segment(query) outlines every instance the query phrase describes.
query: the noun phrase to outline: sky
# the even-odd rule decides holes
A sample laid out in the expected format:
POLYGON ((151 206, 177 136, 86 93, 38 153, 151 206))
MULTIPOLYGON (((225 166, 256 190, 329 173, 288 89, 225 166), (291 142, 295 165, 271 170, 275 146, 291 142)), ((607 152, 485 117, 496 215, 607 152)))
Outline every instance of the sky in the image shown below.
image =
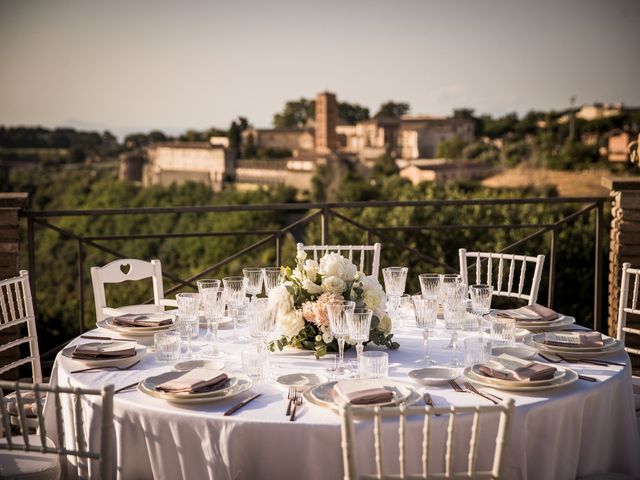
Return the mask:
POLYGON ((574 94, 578 105, 600 101, 640 106, 640 0, 420 0, 211 1, 119 0, 0 0, 0 125, 71 126, 90 129, 109 129, 116 134, 159 129, 175 134, 190 128, 226 127, 239 115, 246 116, 254 126, 269 127, 273 116, 289 99, 311 98, 324 89, 337 93, 338 99, 368 106, 373 115, 381 103, 389 100, 409 102, 412 114, 450 114, 454 108, 466 107, 494 115, 532 110, 565 109, 574 94))

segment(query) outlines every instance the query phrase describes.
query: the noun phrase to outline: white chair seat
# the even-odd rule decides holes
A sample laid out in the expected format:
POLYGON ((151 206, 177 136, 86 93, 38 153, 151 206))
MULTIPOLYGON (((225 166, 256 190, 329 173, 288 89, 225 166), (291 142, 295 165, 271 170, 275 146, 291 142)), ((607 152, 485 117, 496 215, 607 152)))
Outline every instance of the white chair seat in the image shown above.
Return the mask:
MULTIPOLYGON (((0 450, 0 478, 22 479, 56 480, 60 478, 61 472, 60 464, 58 455, 54 454, 45 454, 38 452, 27 452, 16 450, 0 450)), ((40 445, 40 439, 38 435, 29 435, 29 443, 33 445, 40 445)), ((21 436, 13 436, 12 440, 14 444, 23 444, 23 440, 21 436)), ((47 437, 47 445, 54 449, 54 443, 47 437)), ((4 438, 0 442, 7 443, 4 438)))

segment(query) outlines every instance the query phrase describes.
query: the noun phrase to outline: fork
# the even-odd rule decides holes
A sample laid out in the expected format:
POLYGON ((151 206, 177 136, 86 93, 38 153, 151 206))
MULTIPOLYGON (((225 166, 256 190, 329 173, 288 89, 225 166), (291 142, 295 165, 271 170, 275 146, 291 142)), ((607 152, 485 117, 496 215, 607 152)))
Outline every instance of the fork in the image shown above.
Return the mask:
POLYGON ((448 381, 449 385, 457 392, 463 393, 466 391, 453 379, 452 379, 448 381))
POLYGON ((139 360, 125 367, 113 366, 109 366, 95 367, 77 370, 71 371, 70 374, 85 372, 104 370, 109 369, 113 369, 121 371, 125 371, 130 369, 140 363, 140 360, 139 360))
POLYGON ((295 421, 295 417, 297 409, 297 407, 302 405, 303 401, 302 393, 296 390, 295 399, 294 397, 293 404, 293 409, 290 417, 290 421, 295 421))
POLYGON ((289 401, 288 404, 286 411, 286 416, 290 416, 291 414, 291 408, 297 393, 297 388, 293 386, 291 386, 288 391, 288 395, 287 397, 289 401))
POLYGON ((481 392, 474 387, 470 382, 466 381, 465 380, 464 384, 467 389, 472 393, 474 393, 490 401, 496 405, 500 403, 503 399, 499 397, 492 394, 488 394, 481 392))

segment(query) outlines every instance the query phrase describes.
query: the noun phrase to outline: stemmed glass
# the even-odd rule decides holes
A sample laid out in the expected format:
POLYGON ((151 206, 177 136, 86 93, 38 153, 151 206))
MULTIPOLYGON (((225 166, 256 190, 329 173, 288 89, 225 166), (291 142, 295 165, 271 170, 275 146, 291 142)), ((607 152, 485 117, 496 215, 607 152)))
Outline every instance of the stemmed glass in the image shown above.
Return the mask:
POLYGON ((245 301, 246 295, 247 281, 245 277, 241 276, 233 276, 223 278, 223 283, 226 294, 229 313, 233 320, 234 334, 233 338, 237 341, 245 340, 245 338, 241 337, 238 332, 238 322, 240 311, 243 307, 245 301))
POLYGON ((355 302, 343 300, 343 301, 326 305, 327 314, 329 318, 330 332, 337 340, 339 349, 339 358, 338 365, 334 368, 330 371, 338 376, 344 375, 351 372, 344 366, 344 350, 345 338, 349 333, 347 321, 348 315, 353 313, 355 308, 355 302))
POLYGON ((398 321, 397 311, 400 303, 400 300, 405 291, 408 268, 406 267, 388 267, 382 269, 386 293, 389 298, 389 311, 393 324, 398 321))
POLYGON ((204 308, 205 317, 207 324, 207 340, 210 346, 200 355, 204 358, 220 358, 224 356, 218 347, 218 329, 219 323, 223 318, 226 305, 226 296, 225 291, 222 287, 218 286, 205 287, 203 286, 200 291, 201 298, 204 308))
POLYGON ((276 324, 276 309, 269 306, 269 302, 268 298, 261 298, 254 301, 254 310, 249 319, 249 333, 251 337, 257 340, 257 350, 258 352, 267 350, 266 346, 269 335, 275 330, 276 324))
POLYGON ((187 350, 183 356, 188 359, 193 356, 192 348, 192 338, 194 334, 197 338, 198 326, 198 320, 200 296, 198 293, 180 293, 175 296, 178 304, 179 325, 179 329, 182 342, 187 342, 187 350))
POLYGON ((445 285, 443 293, 444 312, 445 328, 452 331, 450 342, 445 348, 454 350, 454 357, 451 363, 452 366, 461 366, 458 356, 458 351, 460 347, 458 343, 458 332, 467 313, 466 309, 467 291, 467 285, 460 283, 453 283, 445 285))
POLYGON ((353 312, 347 311, 347 320, 348 334, 351 340, 356 342, 357 359, 359 374, 362 370, 360 364, 361 360, 361 356, 364 348, 363 342, 369 341, 373 311, 370 309, 358 308, 360 309, 354 309, 353 312))
POLYGON ((441 282, 441 274, 434 274, 428 273, 418 275, 419 280, 420 282, 421 292, 423 296, 436 296, 436 297, 440 294, 441 282))
POLYGON ((262 270, 264 279, 265 289, 267 296, 271 290, 280 284, 282 280, 281 271, 280 267, 263 267, 262 270))
POLYGON ((416 326, 422 329, 424 354, 423 359, 418 361, 428 365, 436 363, 435 361, 431 360, 428 351, 428 344, 430 332, 436 327, 438 299, 435 295, 413 295, 412 298, 415 308, 416 326))
POLYGON ((258 294, 262 293, 263 275, 263 269, 259 268, 243 268, 243 275, 246 280, 246 291, 251 297, 251 302, 254 302, 256 299, 258 294))

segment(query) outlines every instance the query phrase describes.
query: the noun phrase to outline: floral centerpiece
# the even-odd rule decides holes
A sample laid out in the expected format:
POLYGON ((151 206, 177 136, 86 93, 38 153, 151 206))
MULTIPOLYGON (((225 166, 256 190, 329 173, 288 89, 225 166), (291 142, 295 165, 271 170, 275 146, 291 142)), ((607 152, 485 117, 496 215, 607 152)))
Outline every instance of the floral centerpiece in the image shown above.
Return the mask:
POLYGON ((392 340, 391 321, 385 311, 387 297, 377 278, 360 273, 351 261, 337 253, 329 253, 323 256, 319 262, 307 258, 305 251, 300 251, 296 258, 296 266, 293 270, 289 267, 282 267, 283 283, 269 292, 269 303, 271 308, 277 309, 277 315, 282 334, 280 339, 271 343, 270 347, 273 352, 276 347, 281 350, 286 346, 304 349, 313 350, 318 358, 330 351, 338 351, 337 341, 331 335, 326 305, 346 299, 356 302, 356 308, 370 308, 373 312, 371 324, 370 341, 377 345, 383 345, 390 349, 397 349, 400 345, 392 340))

